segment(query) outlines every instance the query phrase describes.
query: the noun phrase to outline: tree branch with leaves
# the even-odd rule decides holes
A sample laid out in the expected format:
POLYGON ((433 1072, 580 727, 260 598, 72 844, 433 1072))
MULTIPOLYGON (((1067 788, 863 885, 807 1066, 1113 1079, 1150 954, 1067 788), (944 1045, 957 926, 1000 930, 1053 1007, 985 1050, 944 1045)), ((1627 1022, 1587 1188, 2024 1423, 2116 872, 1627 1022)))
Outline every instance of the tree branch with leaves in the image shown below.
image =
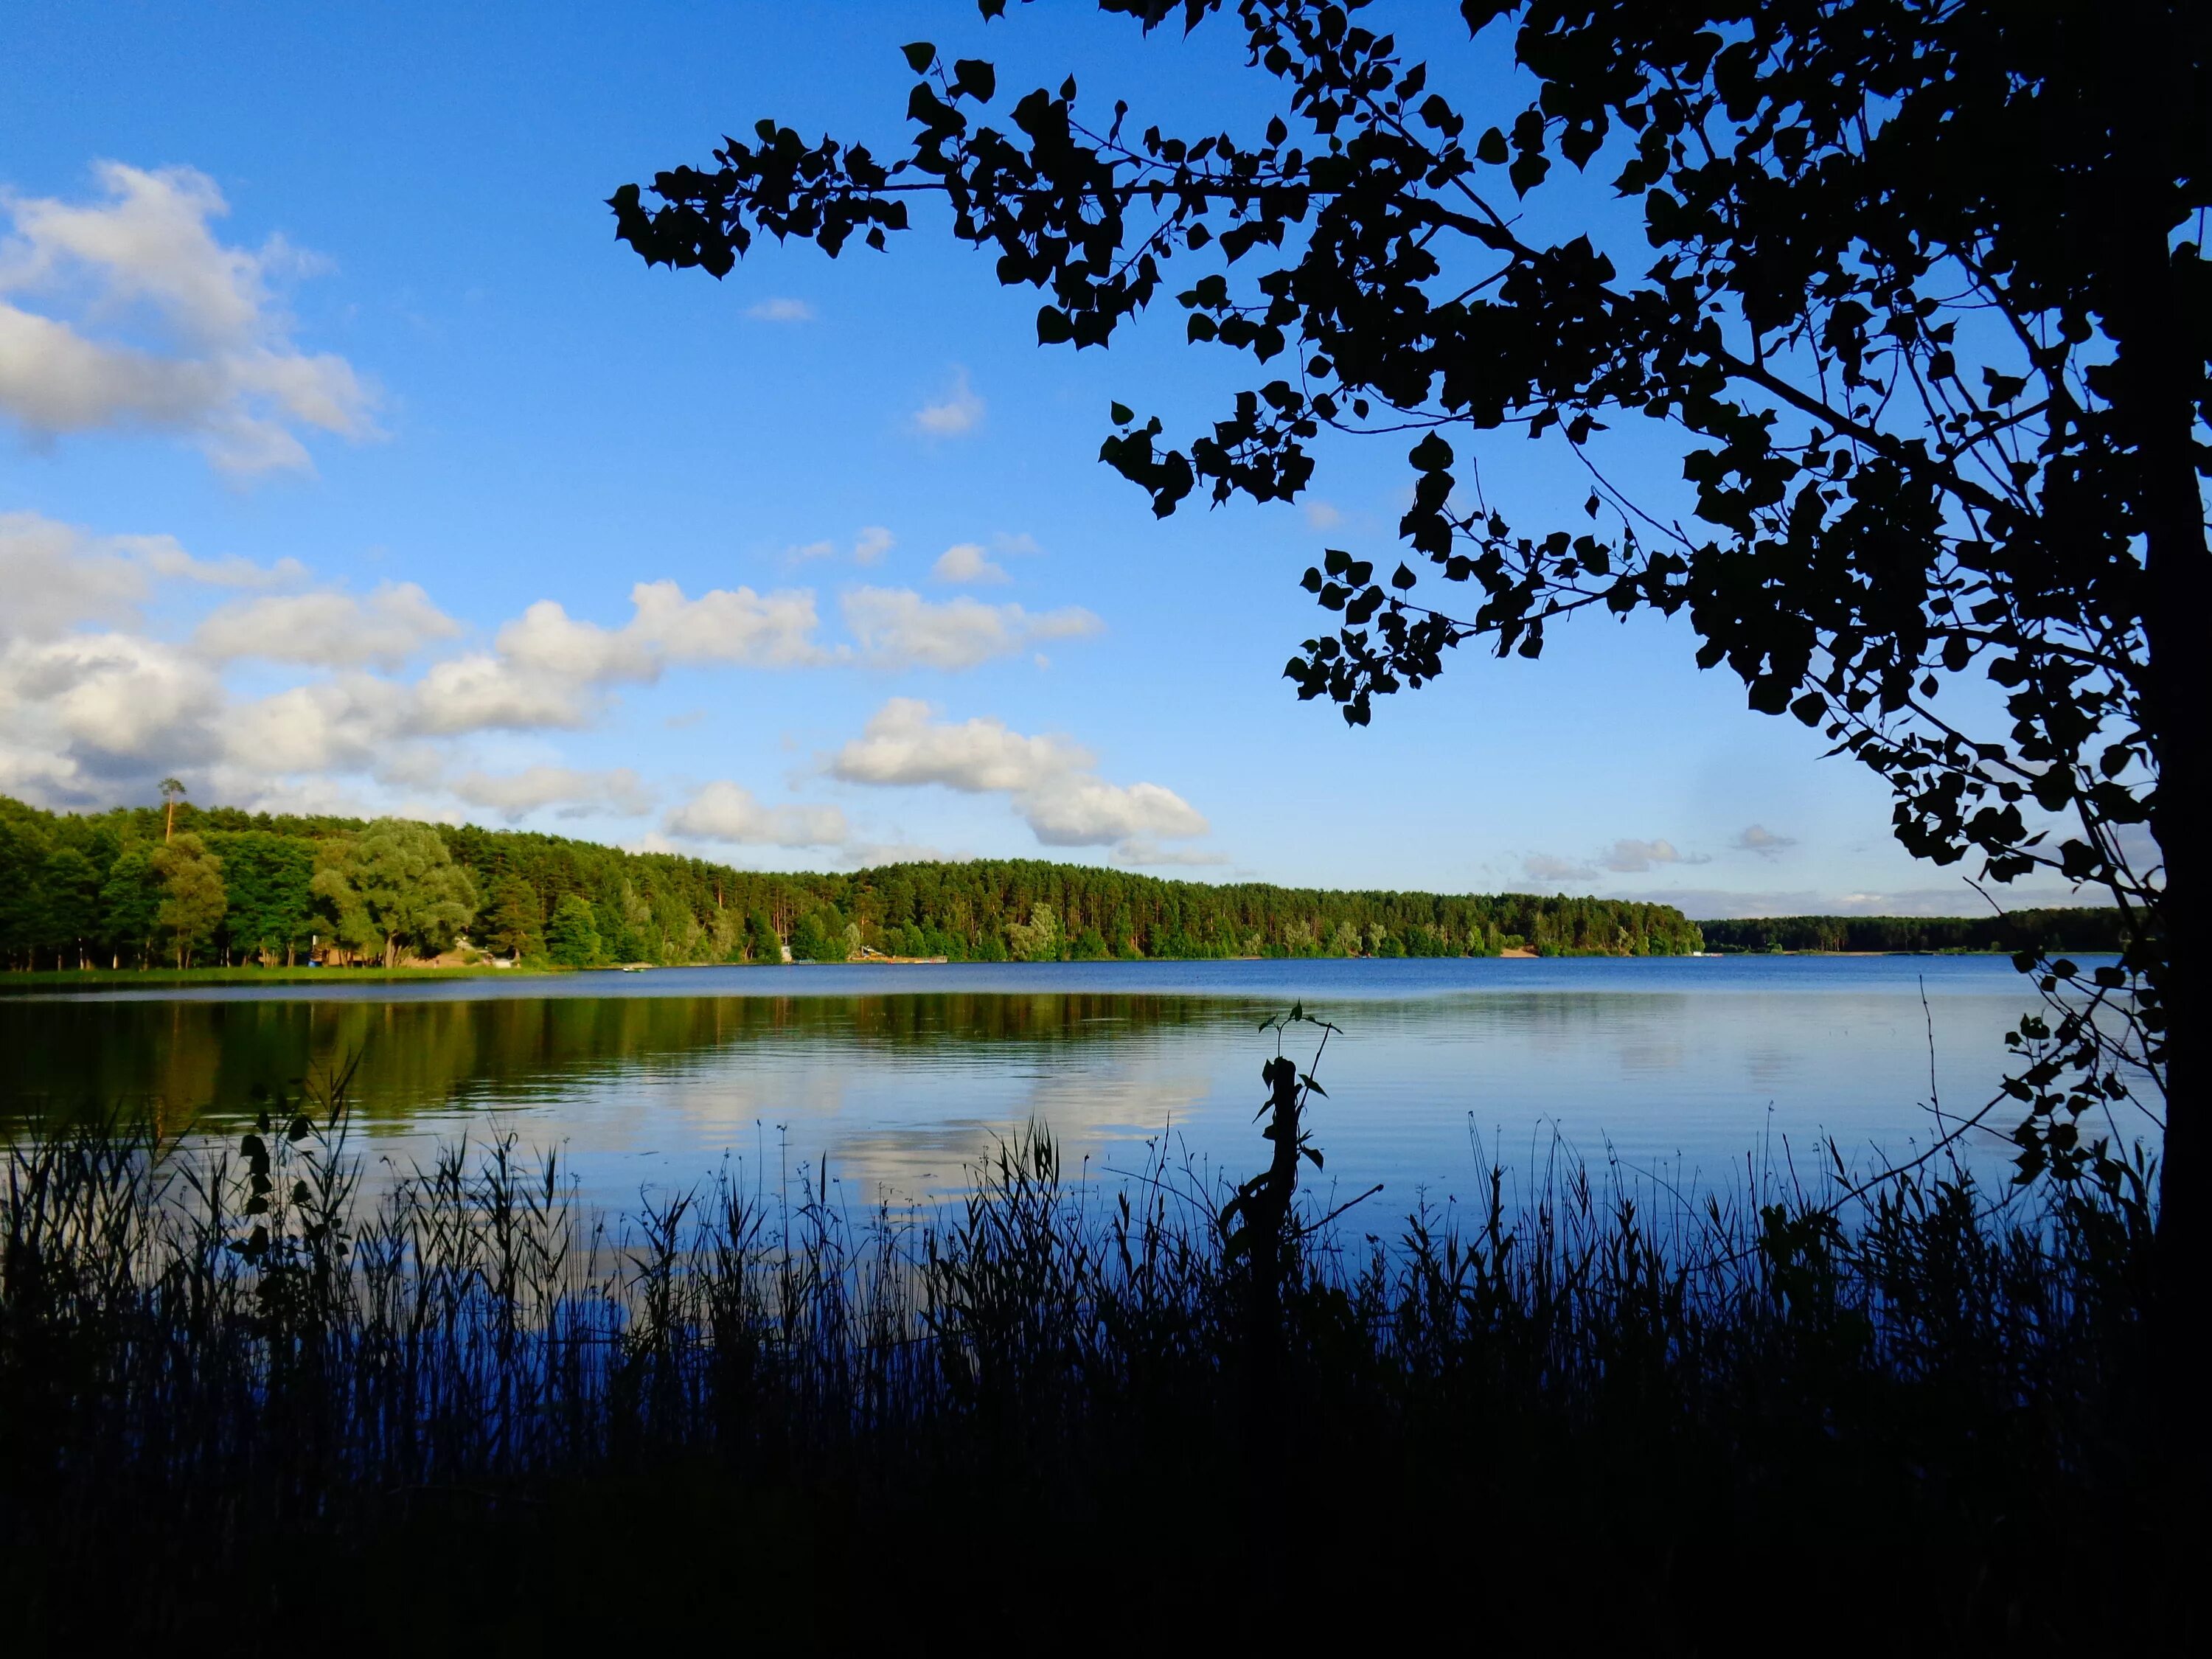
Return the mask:
POLYGON ((1286 665, 1297 690, 1367 724, 1378 698, 1434 679, 1460 645, 1534 658, 1565 617, 1647 611, 1687 620, 1700 665, 1737 674, 1754 710, 1797 718, 1890 786, 1895 835, 1913 854, 2003 884, 2039 872, 2093 891, 2124 911, 2129 943, 2117 967, 2023 955, 2051 1010, 2022 1034, 2021 1170, 2071 1178, 2120 1153, 2081 1127, 2136 1102, 2166 1134, 2160 1249, 2172 1273, 2202 1284, 2206 1069, 2200 968, 2169 941, 2203 932, 2206 533, 2212 308, 2200 240, 2212 179, 2212 13, 2145 0, 2021 6, 1995 0, 1465 0, 1468 33, 1509 33, 1525 103, 1464 108, 1354 0, 1100 0, 1140 26, 1233 27, 1279 106, 1260 134, 1132 128, 1126 101, 1093 119, 1073 78, 1001 103, 992 64, 909 45, 908 141, 896 159, 764 119, 711 160, 615 192, 616 233, 648 261, 726 275, 758 235, 884 249, 918 195, 945 204, 954 237, 994 256, 999 282, 1037 289, 1039 342, 1099 346, 1165 295, 1183 313, 1187 339, 1248 356, 1255 380, 1206 431, 1170 443, 1161 420, 1115 404, 1101 456, 1170 515, 1188 499, 1291 501, 1309 485, 1322 434, 1415 434, 1396 568, 1329 550, 1303 576, 1328 619, 1286 665), (1480 464, 1509 434, 1564 447, 1589 481, 1576 521, 1515 524, 1485 490, 1480 464), (1685 510, 1615 482, 1603 434, 1632 421, 1662 432, 1680 456, 1685 510), (1546 240, 1526 210, 1568 179, 1559 165, 1611 183, 1584 233, 1546 240), (2001 716, 1978 715, 1966 682, 1994 685, 2001 716))

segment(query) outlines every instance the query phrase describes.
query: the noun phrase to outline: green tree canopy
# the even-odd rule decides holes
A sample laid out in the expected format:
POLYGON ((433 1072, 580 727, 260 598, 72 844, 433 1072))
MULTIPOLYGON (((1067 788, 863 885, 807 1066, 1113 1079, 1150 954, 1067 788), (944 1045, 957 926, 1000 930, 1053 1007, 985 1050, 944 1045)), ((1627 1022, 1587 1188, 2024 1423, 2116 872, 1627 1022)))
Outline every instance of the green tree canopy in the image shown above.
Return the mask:
POLYGON ((228 908, 221 863, 199 835, 187 831, 175 836, 152 852, 150 862, 161 894, 155 914, 156 925, 169 944, 179 968, 190 968, 195 953, 212 940, 228 908))
POLYGON ((315 850, 313 843, 269 831, 210 832, 205 839, 221 859, 228 901, 225 932, 232 948, 243 956, 290 957, 307 942, 315 923, 313 883, 315 850))
MULTIPOLYGON (((505 882, 519 881, 550 907, 573 895, 591 909, 602 956, 614 953, 610 916, 625 917, 627 958, 689 963, 732 960, 741 946, 752 962, 776 963, 811 914, 816 945, 838 953, 858 945, 896 954, 1004 961, 1013 927, 1033 927, 1039 904, 1055 918, 1048 960, 1090 928, 1114 951, 1146 958, 1310 954, 1349 924, 1362 939, 1403 939, 1416 954, 1492 955, 1509 937, 1549 953, 1668 954, 1699 949, 1699 929, 1672 907, 1585 896, 1292 889, 1254 883, 1195 883, 1037 860, 908 864, 832 875, 744 871, 663 854, 638 854, 536 833, 424 825, 493 903, 477 926, 501 950, 512 943, 495 935, 505 882)), ((57 848, 75 848, 91 861, 102 885, 96 947, 108 959, 140 964, 153 947, 161 891, 149 862, 166 826, 160 809, 127 808, 91 816, 47 813, 0 797, 0 896, 33 918, 45 915, 45 859, 57 848)), ((222 859, 229 905, 215 941, 250 957, 272 933, 243 863, 266 856, 282 886, 296 882, 299 860, 342 878, 374 823, 336 817, 282 817, 179 804, 177 822, 222 859), (273 836, 283 853, 246 837, 273 836)), ((314 891, 307 930, 370 961, 382 962, 386 940, 364 907, 314 891)), ((0 955, 15 967, 33 966, 27 942, 0 955)))
POLYGON ((143 963, 149 955, 159 927, 162 886, 155 864, 155 843, 132 841, 125 844, 110 869, 100 892, 101 927, 117 958, 127 957, 143 963))
POLYGON ((476 890, 467 872, 455 864, 443 840, 428 825, 387 818, 374 821, 357 836, 331 844, 312 880, 313 890, 330 906, 342 938, 375 942, 386 967, 396 966, 406 953, 434 955, 447 947, 475 917, 476 890))
POLYGON ((520 875, 510 873, 499 877, 489 889, 489 901, 481 929, 483 942, 511 959, 538 953, 544 946, 540 902, 532 885, 520 875))
POLYGON ((748 916, 746 924, 745 947, 749 960, 757 963, 780 964, 781 958, 781 940, 766 914, 757 909, 748 916))
POLYGON ((604 948, 592 905, 579 894, 568 894, 558 902, 546 931, 546 947, 551 960, 558 965, 574 968, 589 967, 603 960, 604 948))
POLYGON ((100 877, 92 860, 76 847, 62 846, 47 854, 40 874, 42 930, 45 945, 59 958, 65 957, 81 962, 85 948, 99 932, 100 912, 100 877))

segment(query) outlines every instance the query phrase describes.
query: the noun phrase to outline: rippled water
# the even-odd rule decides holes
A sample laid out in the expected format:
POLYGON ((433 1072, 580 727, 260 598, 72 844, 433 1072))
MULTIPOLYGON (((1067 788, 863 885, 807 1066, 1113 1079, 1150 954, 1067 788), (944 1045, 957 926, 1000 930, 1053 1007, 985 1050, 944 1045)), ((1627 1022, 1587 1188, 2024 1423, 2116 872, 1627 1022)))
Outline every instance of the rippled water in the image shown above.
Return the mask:
MULTIPOLYGON (((1296 1000, 1342 1026, 1322 1061, 1315 1136, 1328 1155, 1327 1179, 1349 1193, 1381 1182, 1392 1201, 1456 1196, 1478 1170, 1474 1143, 1524 1169, 1562 1135, 1575 1151, 1693 1182, 1726 1181, 1749 1159, 1778 1164, 1833 1134, 1850 1153, 1905 1152, 1931 1136, 1930 1087, 1951 1113, 1980 1107, 2002 1073, 2004 1032, 2032 999, 2004 957, 1726 957, 1656 959, 1256 962, 680 969, 470 981, 167 989, 0 997, 0 1122, 20 1125, 42 1103, 148 1102, 168 1124, 223 1124, 245 1110, 249 1091, 356 1054, 366 1150, 403 1166, 437 1139, 514 1130, 526 1145, 565 1146, 592 1198, 614 1203, 711 1173, 728 1155, 770 1180, 825 1158, 849 1198, 922 1198, 965 1185, 964 1170, 1007 1132, 1036 1120, 1094 1171, 1136 1169, 1158 1138, 1216 1168, 1249 1172, 1265 1156, 1253 1121, 1273 1041, 1255 1027, 1296 1000)), ((1972 1155, 1995 1170, 2004 1148, 1985 1137, 1972 1155)))

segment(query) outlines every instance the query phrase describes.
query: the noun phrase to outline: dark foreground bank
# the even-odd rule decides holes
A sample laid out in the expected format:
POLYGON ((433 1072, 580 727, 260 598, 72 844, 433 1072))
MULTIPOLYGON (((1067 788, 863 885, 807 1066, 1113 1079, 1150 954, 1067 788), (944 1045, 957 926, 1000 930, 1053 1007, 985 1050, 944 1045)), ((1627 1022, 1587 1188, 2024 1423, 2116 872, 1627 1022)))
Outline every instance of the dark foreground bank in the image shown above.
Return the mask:
POLYGON ((2010 1202, 1925 1170, 1895 1178, 1831 1216, 1802 1194, 1646 1210, 1577 1169, 1458 1216, 1304 1218, 1284 1239, 1278 1293, 1261 1282, 1249 1230, 1226 1249, 1217 1201, 1167 1168, 1115 1194, 1062 1183, 1051 1145, 1034 1136, 1006 1148, 965 1206, 925 1220, 837 1212, 805 1189, 765 1194, 728 1182, 604 1228, 574 1212, 555 1162, 455 1153, 368 1204, 325 1103, 279 1103, 224 1161, 191 1160, 129 1131, 56 1130, 9 1155, 0 1310, 0 1592, 18 1649, 180 1633, 314 1648, 513 1650, 703 1635, 726 1645, 883 1642, 925 1650, 1318 1633, 1434 1629, 1450 1642, 1622 1640, 1661 1653, 1867 1641, 1880 1648, 2112 1648, 2174 1634, 2185 1614, 2135 1368, 2150 1217, 2129 1179, 2010 1202))

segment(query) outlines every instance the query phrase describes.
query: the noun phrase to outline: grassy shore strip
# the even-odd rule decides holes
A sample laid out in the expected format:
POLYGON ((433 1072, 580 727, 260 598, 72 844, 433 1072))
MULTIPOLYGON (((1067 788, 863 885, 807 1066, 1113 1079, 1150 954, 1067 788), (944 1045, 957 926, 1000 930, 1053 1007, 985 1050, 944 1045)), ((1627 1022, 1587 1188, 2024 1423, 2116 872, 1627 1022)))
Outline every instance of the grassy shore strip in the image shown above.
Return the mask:
POLYGON ((1958 1173, 1899 1176, 1837 1212, 1784 1170, 1698 1206, 1560 1163, 1528 1182, 1471 1169, 1464 1203, 1402 1217, 1302 1215, 1272 1291, 1224 1242, 1218 1193, 1158 1157, 1119 1190, 1065 1180, 1051 1143, 1033 1132, 1000 1151, 966 1201, 931 1212, 852 1211, 805 1165, 772 1188, 736 1172, 612 1222, 580 1212, 558 1158, 455 1146, 368 1203, 328 1116, 279 1102, 229 1157, 185 1156, 126 1126, 56 1126, 11 1149, 0 1215, 0 1592, 27 1651, 88 1627, 141 1638, 343 1626, 346 1647, 541 1651, 553 1639, 748 1634, 759 1644, 974 1648, 1079 1615, 1085 1632, 1285 1634, 1356 1620, 1371 1633, 1465 1629, 1519 1645, 1566 1629, 1645 1652, 1715 1651, 1817 1622, 1824 1648, 2112 1651, 2159 1638, 2194 1586, 2165 1559, 2136 1358, 2152 1218, 2135 1184, 1990 1195, 1958 1173))
POLYGON ((545 976, 580 971, 552 967, 454 966, 325 968, 239 966, 185 969, 95 969, 11 973, 0 976, 0 994, 16 990, 58 988, 258 985, 262 984, 398 982, 517 976, 545 976))

